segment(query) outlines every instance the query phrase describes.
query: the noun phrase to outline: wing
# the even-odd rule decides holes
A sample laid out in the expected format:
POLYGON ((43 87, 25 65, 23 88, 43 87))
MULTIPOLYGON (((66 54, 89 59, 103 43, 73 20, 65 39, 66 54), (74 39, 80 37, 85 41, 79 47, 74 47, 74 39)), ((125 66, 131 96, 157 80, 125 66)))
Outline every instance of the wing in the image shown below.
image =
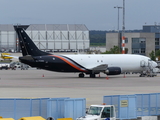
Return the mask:
POLYGON ((12 59, 14 57, 11 57, 9 53, 1 53, 1 58, 6 59, 12 59))
POLYGON ((7 58, 7 57, 11 59, 14 58, 18 59, 20 57, 18 56, 6 55, 2 55, 7 58))
POLYGON ((103 71, 107 70, 108 65, 106 64, 103 64, 99 65, 95 67, 90 69, 90 70, 95 71, 103 71))

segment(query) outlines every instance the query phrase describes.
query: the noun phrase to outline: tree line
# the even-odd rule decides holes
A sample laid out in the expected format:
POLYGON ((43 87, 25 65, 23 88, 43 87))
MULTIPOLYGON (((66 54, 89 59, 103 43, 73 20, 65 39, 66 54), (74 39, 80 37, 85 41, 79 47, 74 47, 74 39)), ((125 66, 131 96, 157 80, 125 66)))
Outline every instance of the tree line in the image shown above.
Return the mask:
POLYGON ((153 52, 149 53, 150 58, 155 61, 158 60, 159 62, 160 58, 160 50, 155 51, 157 52, 151 51, 153 52))
POLYGON ((105 44, 106 42, 106 35, 107 31, 96 31, 92 30, 94 31, 89 31, 89 35, 90 41, 91 44, 95 44, 95 46, 98 42, 99 43, 105 44))

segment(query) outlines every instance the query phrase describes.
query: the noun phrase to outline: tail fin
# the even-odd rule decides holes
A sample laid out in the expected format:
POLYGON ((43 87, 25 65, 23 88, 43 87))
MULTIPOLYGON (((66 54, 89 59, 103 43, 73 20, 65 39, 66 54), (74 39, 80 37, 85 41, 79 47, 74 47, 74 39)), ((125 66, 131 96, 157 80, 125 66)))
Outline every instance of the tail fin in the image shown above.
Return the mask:
POLYGON ((23 56, 29 55, 34 56, 51 55, 49 54, 51 53, 44 52, 38 49, 37 47, 26 33, 23 28, 21 28, 17 26, 16 28, 15 26, 15 29, 17 33, 19 39, 19 43, 22 51, 23 56))

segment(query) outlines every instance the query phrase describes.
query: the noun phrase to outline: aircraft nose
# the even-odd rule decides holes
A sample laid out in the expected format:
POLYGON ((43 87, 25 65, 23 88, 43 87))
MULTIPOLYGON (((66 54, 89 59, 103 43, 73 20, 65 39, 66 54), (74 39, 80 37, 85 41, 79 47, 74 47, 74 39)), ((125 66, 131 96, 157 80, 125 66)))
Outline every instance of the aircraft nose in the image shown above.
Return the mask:
POLYGON ((159 65, 154 61, 152 61, 153 65, 153 67, 157 67, 159 65))

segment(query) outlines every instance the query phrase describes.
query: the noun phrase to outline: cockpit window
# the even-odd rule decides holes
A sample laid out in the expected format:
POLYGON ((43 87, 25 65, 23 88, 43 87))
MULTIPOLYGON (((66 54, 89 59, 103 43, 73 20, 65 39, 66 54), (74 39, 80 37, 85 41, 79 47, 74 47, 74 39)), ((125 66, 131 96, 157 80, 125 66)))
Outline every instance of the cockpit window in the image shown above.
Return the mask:
POLYGON ((103 107, 97 107, 91 106, 88 112, 88 114, 93 115, 100 115, 102 108, 103 107))

